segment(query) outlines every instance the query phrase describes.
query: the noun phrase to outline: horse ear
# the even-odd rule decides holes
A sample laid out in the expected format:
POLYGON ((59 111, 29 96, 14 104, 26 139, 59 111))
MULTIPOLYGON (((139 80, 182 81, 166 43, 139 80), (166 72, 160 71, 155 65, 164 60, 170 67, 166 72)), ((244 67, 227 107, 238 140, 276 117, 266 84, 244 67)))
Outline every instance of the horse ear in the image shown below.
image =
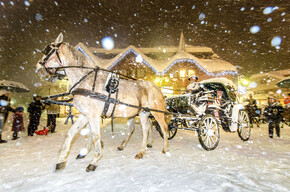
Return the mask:
POLYGON ((55 42, 55 44, 58 44, 63 42, 63 33, 60 33, 56 39, 55 42))

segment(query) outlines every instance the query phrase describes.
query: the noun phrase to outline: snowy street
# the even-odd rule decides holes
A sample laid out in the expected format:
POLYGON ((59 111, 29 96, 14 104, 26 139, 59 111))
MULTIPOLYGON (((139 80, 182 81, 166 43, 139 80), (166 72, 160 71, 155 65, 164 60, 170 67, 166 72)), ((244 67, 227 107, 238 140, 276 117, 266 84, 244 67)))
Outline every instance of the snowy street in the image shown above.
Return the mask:
MULTIPOLYGON (((197 133, 189 131, 178 131, 176 136, 169 143, 170 153, 165 155, 161 153, 162 147, 162 140, 157 131, 153 132, 154 136, 153 149, 148 149, 143 159, 139 160, 133 159, 140 148, 141 142, 141 132, 140 125, 136 124, 136 130, 127 147, 122 151, 117 151, 117 148, 122 141, 127 130, 126 121, 116 119, 114 137, 111 133, 110 124, 103 124, 102 134, 104 143, 104 156, 95 172, 87 173, 85 170, 92 158, 92 152, 85 159, 79 160, 74 159, 85 145, 85 137, 78 135, 73 144, 66 168, 59 172, 54 172, 60 150, 69 126, 63 124, 64 119, 58 119, 56 133, 45 136, 36 135, 29 138, 26 133, 20 133, 20 139, 11 141, 11 132, 6 125, 3 136, 9 142, 0 146, 0 169, 0 192, 22 191, 29 192, 51 191, 55 192, 62 191, 71 191, 75 192, 82 191, 119 191, 192 191, 290 191, 289 175, 290 165, 289 166, 290 154, 289 150, 290 144, 290 128, 286 125, 281 131, 282 138, 269 139, 267 125, 263 124, 261 128, 254 126, 250 140, 242 143, 237 133, 227 133, 222 130, 219 145, 214 151, 206 151, 199 145, 197 133)), ((39 128, 45 124, 44 118, 39 128)))

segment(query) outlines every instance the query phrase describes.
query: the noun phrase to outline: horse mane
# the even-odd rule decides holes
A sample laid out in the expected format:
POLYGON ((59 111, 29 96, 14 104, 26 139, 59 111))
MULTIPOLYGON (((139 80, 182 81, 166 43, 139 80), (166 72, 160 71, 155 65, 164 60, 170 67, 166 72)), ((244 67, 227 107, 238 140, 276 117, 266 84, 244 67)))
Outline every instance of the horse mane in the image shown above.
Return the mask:
POLYGON ((68 43, 64 43, 67 47, 68 53, 72 55, 74 62, 75 60, 77 64, 78 62, 78 66, 80 66, 85 67, 83 66, 90 67, 95 67, 95 66, 94 62, 93 62, 86 57, 83 53, 79 51, 68 43))

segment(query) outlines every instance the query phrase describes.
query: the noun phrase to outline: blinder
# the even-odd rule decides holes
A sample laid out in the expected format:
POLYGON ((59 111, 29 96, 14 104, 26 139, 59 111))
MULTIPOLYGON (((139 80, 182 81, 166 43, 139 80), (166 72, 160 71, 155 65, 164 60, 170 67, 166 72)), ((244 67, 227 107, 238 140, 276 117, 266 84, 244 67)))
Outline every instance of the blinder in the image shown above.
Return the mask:
POLYGON ((52 50, 51 45, 47 45, 42 51, 43 54, 48 55, 51 51, 52 50))

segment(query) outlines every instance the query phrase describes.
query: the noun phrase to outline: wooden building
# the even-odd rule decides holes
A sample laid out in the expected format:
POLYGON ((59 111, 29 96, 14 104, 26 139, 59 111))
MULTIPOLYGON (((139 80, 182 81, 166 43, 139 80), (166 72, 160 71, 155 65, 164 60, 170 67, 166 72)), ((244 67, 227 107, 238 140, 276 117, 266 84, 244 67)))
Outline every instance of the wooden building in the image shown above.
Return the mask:
POLYGON ((75 46, 76 49, 80 51, 98 66, 110 70, 119 72, 130 77, 152 81, 159 86, 174 89, 185 89, 189 82, 188 79, 191 75, 198 75, 199 81, 216 77, 225 77, 233 80, 237 75, 237 68, 230 63, 220 59, 218 55, 214 53, 212 49, 208 47, 193 46, 185 44, 183 33, 181 33, 180 41, 178 46, 143 48, 142 47, 138 48, 132 45, 124 49, 116 49, 108 50, 100 48, 88 47, 82 43, 75 46))

